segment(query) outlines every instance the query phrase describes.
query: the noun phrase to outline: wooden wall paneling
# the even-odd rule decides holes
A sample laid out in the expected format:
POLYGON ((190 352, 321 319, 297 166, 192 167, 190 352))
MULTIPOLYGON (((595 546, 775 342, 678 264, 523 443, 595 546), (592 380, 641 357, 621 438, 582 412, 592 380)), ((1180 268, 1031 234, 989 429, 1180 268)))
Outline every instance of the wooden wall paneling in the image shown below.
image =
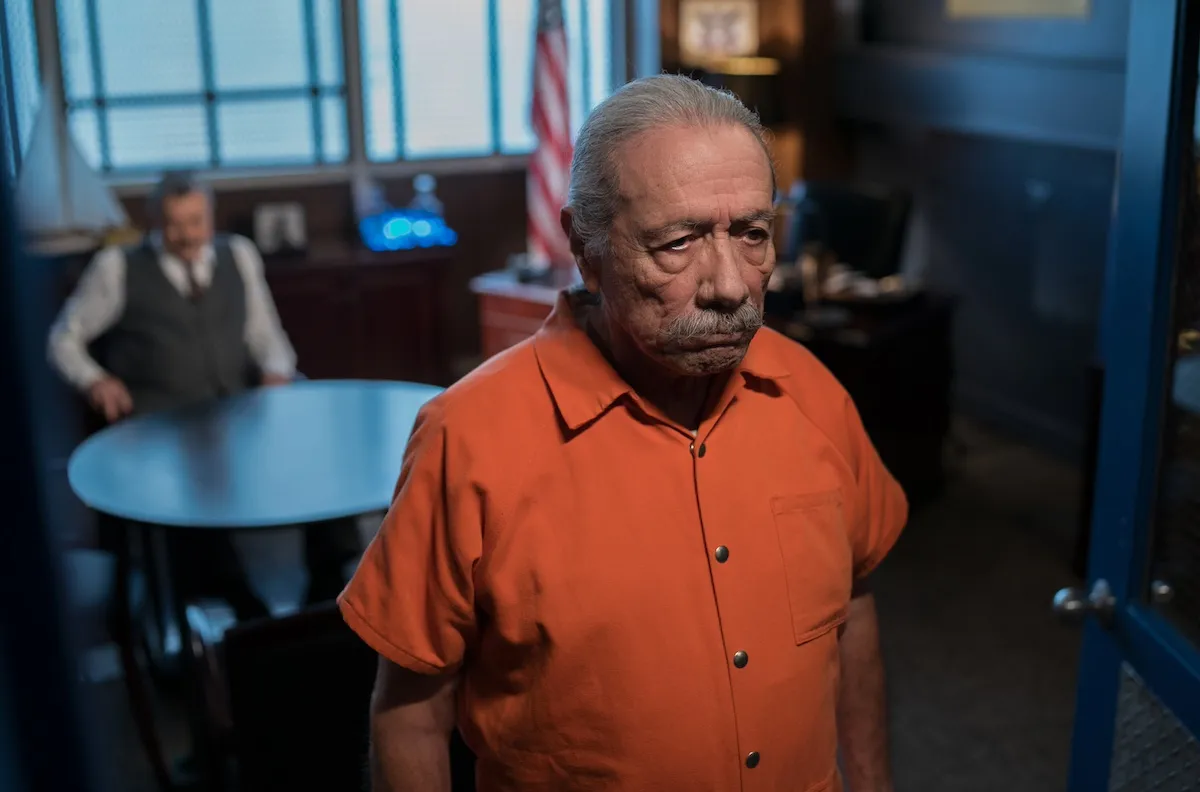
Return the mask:
POLYGON ((771 127, 771 145, 779 187, 785 190, 801 176, 802 168, 804 105, 802 94, 803 75, 801 61, 804 44, 804 0, 759 0, 760 55, 777 59, 781 65, 779 80, 780 105, 787 121, 771 127))
POLYGON ((268 282, 274 297, 283 327, 297 352, 299 370, 312 379, 352 378, 359 374, 347 354, 347 349, 356 343, 359 334, 356 327, 355 291, 350 273, 331 272, 327 269, 295 268, 282 265, 268 267, 268 282))
MULTIPOLYGON (((304 207, 309 239, 316 243, 347 240, 354 233, 351 195, 347 184, 336 184, 282 185, 229 190, 221 189, 218 185, 214 199, 214 218, 217 228, 223 231, 251 236, 253 231, 253 215, 255 207, 263 203, 298 202, 304 207)), ((132 225, 143 228, 147 227, 147 198, 140 196, 123 196, 122 201, 132 225)))
POLYGON ((269 261, 268 276, 282 320, 297 352, 300 369, 310 378, 354 378, 404 380, 445 384, 448 367, 442 351, 442 336, 438 314, 441 286, 450 258, 444 252, 432 251, 384 254, 348 250, 315 254, 306 261, 269 261))
POLYGON ((359 346, 356 363, 362 372, 370 372, 377 378, 443 383, 443 365, 440 354, 441 342, 437 320, 439 298, 437 274, 429 272, 438 262, 420 268, 384 267, 364 268, 357 294, 355 323, 363 341, 359 346))
POLYGON ((678 67, 680 58, 679 53, 678 38, 679 0, 659 0, 660 51, 663 68, 670 71, 678 67))
POLYGON ((796 78, 794 82, 798 104, 797 111, 803 138, 798 177, 813 181, 844 181, 851 178, 854 166, 851 130, 837 119, 835 84, 839 34, 833 0, 793 0, 801 13, 801 36, 796 78))
MULTIPOLYGON (((438 324, 442 335, 441 349, 451 367, 461 366, 463 361, 478 358, 480 348, 477 301, 467 285, 470 279, 480 274, 504 268, 510 255, 524 251, 526 247, 526 226, 525 169, 486 173, 446 175, 438 178, 437 194, 443 203, 447 221, 459 236, 442 283, 438 311, 438 324)), ((403 205, 412 199, 411 178, 384 181, 387 197, 397 205, 403 205)))

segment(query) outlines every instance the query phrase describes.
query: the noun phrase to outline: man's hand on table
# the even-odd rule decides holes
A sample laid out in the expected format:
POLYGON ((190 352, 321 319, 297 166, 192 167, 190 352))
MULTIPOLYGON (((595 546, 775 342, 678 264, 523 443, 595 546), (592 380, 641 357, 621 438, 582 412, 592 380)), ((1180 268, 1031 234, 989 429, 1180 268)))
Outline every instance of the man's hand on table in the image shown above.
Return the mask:
POLYGON ((103 415, 108 422, 112 423, 130 414, 133 408, 132 397, 123 382, 115 377, 105 376, 88 387, 87 396, 92 407, 98 412, 103 415))
POLYGON ((292 378, 286 375, 270 373, 264 373, 260 384, 264 387, 268 387, 289 384, 292 382, 292 378))

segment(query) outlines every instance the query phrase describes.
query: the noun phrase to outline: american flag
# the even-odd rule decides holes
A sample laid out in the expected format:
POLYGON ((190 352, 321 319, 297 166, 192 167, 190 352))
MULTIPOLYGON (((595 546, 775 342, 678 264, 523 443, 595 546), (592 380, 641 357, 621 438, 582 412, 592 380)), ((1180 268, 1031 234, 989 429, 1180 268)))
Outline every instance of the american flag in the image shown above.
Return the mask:
POLYGON ((567 41, 561 0, 539 0, 532 89, 532 127, 538 142, 530 162, 527 187, 528 253, 533 266, 570 266, 572 261, 569 244, 560 226, 559 214, 566 198, 572 152, 570 114, 567 83, 568 77, 567 41))

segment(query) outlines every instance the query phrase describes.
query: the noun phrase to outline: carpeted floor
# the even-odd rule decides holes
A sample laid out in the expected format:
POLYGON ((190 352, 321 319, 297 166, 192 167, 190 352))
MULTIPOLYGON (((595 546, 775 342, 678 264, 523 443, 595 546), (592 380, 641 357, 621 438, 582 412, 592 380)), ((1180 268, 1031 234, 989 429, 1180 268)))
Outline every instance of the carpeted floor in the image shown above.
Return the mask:
MULTIPOLYGON (((1073 705, 1078 632, 1058 625, 1048 608, 1055 589, 1073 583, 1070 563, 1080 482, 1078 474, 1068 465, 995 436, 971 424, 959 423, 949 455, 950 478, 945 495, 915 515, 894 553, 878 571, 875 582, 889 676, 896 785, 898 792, 1050 792, 1065 788, 1073 705)), ((88 684, 91 731, 97 738, 97 756, 113 792, 149 792, 153 787, 125 709, 120 681, 111 680, 88 684)), ((183 748, 183 732, 177 704, 165 700, 160 707, 166 742, 173 751, 183 748)), ((284 597, 302 581, 279 581, 271 598, 284 597)), ((285 557, 299 549, 283 547, 285 557)))
POLYGON ((1071 467, 967 425, 957 427, 955 448, 951 453, 951 478, 945 495, 916 516, 874 580, 890 687, 895 784, 899 792, 1046 792, 1065 789, 1079 633, 1058 623, 1049 611, 1054 591, 1073 582, 1071 566, 1080 477, 1071 467))

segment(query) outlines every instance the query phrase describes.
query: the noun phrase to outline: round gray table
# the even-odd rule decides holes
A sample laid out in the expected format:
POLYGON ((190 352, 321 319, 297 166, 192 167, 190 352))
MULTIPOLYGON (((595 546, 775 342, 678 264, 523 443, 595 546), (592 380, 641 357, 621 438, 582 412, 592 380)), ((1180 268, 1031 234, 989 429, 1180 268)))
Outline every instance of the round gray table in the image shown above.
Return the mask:
POLYGON ((70 457, 67 476, 73 490, 86 505, 107 515, 154 525, 223 530, 294 525, 348 517, 388 508, 409 436, 419 408, 442 390, 434 386, 396 382, 358 381, 302 381, 286 386, 258 389, 209 404, 132 418, 104 429, 81 444, 70 457))
MULTIPOLYGON (((88 506, 108 517, 150 526, 225 531, 298 525, 351 517, 388 508, 417 412, 442 388, 410 383, 370 381, 302 381, 285 386, 258 389, 212 403, 131 418, 97 432, 73 451, 67 470, 72 491, 88 506)), ((172 787, 134 654, 130 616, 123 607, 119 631, 126 682, 136 725, 162 789, 172 787)), ((218 787, 210 747, 203 742, 203 694, 193 673, 187 673, 193 744, 202 788, 218 787)), ((126 540, 118 551, 117 596, 128 602, 129 548, 126 540)), ((182 634, 187 628, 186 603, 172 597, 175 621, 182 634)))

